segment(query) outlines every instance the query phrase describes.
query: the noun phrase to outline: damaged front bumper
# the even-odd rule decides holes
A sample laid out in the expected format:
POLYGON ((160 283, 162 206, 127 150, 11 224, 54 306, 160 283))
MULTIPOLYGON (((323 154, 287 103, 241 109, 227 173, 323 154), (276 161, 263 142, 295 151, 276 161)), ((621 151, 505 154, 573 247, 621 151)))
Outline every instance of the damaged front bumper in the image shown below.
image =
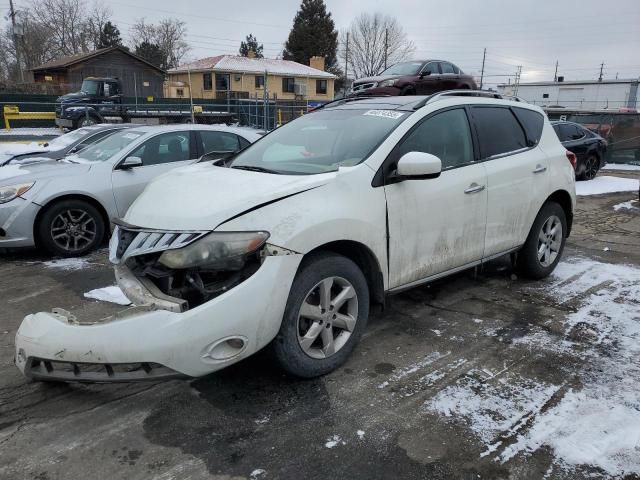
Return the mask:
MULTIPOLYGON (((301 253, 276 256, 267 256, 258 270, 249 278, 225 293, 192 309, 181 311, 184 307, 169 297, 163 300, 140 287, 139 297, 131 300, 143 306, 130 309, 115 316, 93 323, 80 323, 67 312, 39 313, 26 316, 16 335, 16 365, 26 377, 41 380, 108 382, 117 381, 152 380, 182 375, 197 377, 219 370, 249 356, 269 343, 278 332, 293 279, 302 257, 301 253), (159 302, 169 302, 163 307, 159 302)), ((125 277, 123 281, 136 281, 125 277)))

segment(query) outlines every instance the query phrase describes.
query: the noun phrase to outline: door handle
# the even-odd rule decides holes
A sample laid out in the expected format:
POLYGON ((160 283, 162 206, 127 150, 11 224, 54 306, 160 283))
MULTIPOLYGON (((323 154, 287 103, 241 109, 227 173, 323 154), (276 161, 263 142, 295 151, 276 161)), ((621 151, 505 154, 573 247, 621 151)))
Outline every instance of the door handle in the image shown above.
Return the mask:
POLYGON ((534 174, 542 173, 546 171, 547 169, 547 168, 539 164, 537 166, 536 164, 536 169, 534 170, 533 171, 534 174))
POLYGON ((484 190, 485 189, 485 185, 478 185, 478 184, 474 182, 466 189, 464 191, 465 194, 471 194, 479 192, 484 190))

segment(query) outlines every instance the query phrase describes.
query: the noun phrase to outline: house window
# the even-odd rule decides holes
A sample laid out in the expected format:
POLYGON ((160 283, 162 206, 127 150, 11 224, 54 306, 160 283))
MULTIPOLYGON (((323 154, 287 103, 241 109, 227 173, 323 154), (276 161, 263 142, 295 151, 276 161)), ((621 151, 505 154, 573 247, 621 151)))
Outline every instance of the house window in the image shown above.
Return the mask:
POLYGON ((179 97, 183 97, 184 95, 184 89, 182 88, 177 88, 176 91, 176 96, 179 97))
POLYGON ((316 80, 316 94, 327 94, 327 80, 316 80))
POLYGON ((543 99, 547 99, 549 98, 549 94, 548 93, 544 93, 543 95, 543 99))
POLYGON ((216 73, 216 90, 219 91, 229 91, 230 89, 230 75, 228 74, 222 74, 216 73))
POLYGON ((282 79, 282 91, 285 93, 294 93, 295 91, 295 79, 290 77, 286 77, 282 79))
POLYGON ((203 73, 203 89, 206 90, 212 90, 212 73, 203 73))
POLYGON ((255 78, 255 89, 264 88, 264 76, 262 75, 256 75, 255 78))

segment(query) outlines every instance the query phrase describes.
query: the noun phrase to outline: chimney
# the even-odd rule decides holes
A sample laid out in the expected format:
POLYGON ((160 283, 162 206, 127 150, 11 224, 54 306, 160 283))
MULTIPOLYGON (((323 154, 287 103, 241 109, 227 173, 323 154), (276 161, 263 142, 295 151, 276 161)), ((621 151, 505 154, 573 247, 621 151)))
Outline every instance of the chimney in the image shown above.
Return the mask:
POLYGON ((247 53, 247 57, 250 58, 254 58, 256 57, 256 53, 253 49, 249 49, 247 53))
POLYGON ((310 58, 310 64, 309 62, 310 67, 319 70, 324 71, 325 69, 325 58, 322 56, 314 56, 310 58))

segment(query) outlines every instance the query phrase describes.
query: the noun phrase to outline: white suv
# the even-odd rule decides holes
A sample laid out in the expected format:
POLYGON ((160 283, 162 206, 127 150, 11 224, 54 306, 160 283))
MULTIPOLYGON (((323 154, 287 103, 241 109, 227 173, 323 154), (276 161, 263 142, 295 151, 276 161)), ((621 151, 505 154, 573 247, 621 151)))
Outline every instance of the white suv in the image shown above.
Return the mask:
POLYGON ((511 252, 520 273, 531 278, 545 278, 557 265, 572 223, 575 202, 574 157, 563 148, 541 108, 479 92, 446 92, 426 97, 357 98, 334 102, 274 131, 230 159, 181 168, 154 180, 134 203, 114 233, 110 249, 119 285, 137 307, 111 318, 84 324, 64 312, 34 314, 25 318, 16 337, 17 365, 28 377, 82 381, 154 378, 179 374, 197 377, 223 368, 269 345, 284 370, 304 378, 328 373, 346 361, 366 327, 370 305, 384 302, 385 296, 479 264, 511 252))

